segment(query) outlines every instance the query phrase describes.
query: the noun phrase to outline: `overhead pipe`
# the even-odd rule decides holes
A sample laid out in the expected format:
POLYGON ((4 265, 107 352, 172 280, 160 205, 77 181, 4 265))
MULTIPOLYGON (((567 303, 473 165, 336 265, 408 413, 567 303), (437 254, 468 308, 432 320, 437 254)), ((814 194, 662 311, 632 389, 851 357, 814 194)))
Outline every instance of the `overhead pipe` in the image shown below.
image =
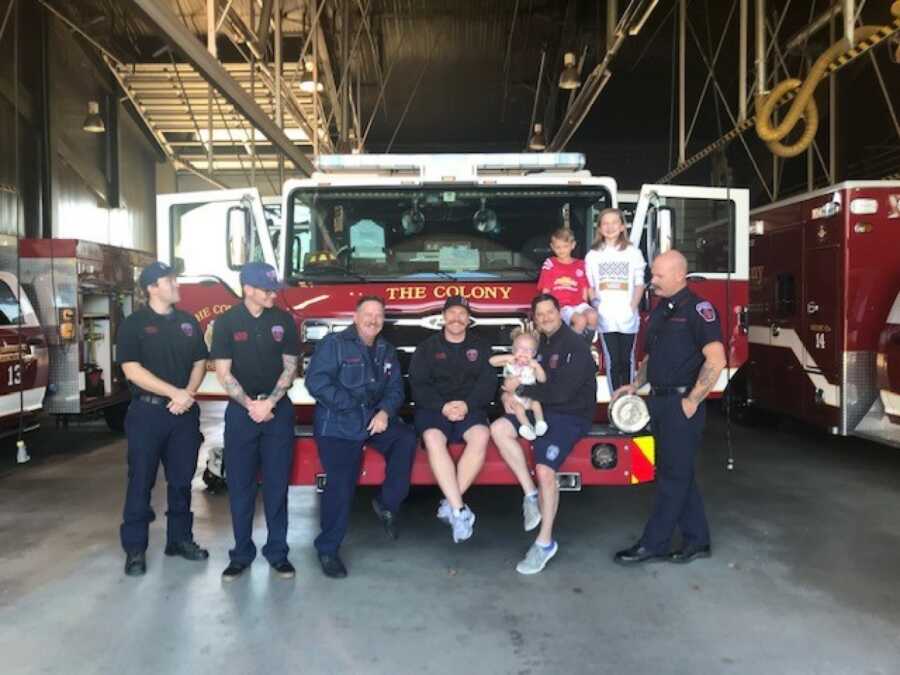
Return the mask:
MULTIPOLYGON (((863 26, 854 30, 852 42, 844 38, 835 43, 818 57, 804 81, 792 77, 781 82, 767 95, 758 93, 756 100, 756 130, 758 135, 775 155, 785 158, 793 157, 802 153, 811 143, 818 129, 819 117, 814 98, 815 89, 826 75, 833 61, 860 42, 868 39, 887 28, 883 26, 863 26), (778 126, 773 126, 772 115, 780 99, 794 90, 798 90, 788 111, 778 126), (804 121, 804 129, 799 139, 788 146, 781 141, 796 127, 802 117, 804 121)), ((900 0, 896 0, 891 8, 894 18, 900 18, 900 0)), ((759 4, 765 0, 758 0, 759 4)))

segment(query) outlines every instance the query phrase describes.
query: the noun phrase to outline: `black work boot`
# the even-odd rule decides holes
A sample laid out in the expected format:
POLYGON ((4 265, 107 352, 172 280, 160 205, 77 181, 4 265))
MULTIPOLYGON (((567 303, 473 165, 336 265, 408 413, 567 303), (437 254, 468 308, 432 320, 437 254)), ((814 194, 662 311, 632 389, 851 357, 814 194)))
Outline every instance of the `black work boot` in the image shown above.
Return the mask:
POLYGON ((143 576, 146 572, 146 561, 144 552, 136 552, 134 553, 127 553, 124 569, 125 574, 129 576, 143 576))
POLYGON ((192 540, 185 540, 185 541, 169 543, 164 550, 166 556, 179 556, 187 560, 196 561, 206 560, 209 556, 208 551, 200 547, 192 540))

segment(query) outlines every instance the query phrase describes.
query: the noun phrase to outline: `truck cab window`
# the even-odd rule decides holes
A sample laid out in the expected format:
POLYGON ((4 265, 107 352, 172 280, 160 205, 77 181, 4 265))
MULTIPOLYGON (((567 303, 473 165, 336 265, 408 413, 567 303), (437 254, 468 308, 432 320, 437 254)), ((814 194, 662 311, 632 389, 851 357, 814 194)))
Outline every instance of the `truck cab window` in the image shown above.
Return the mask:
POLYGON ((0 326, 16 325, 19 321, 19 306, 15 295, 9 286, 4 282, 0 280, 0 326))

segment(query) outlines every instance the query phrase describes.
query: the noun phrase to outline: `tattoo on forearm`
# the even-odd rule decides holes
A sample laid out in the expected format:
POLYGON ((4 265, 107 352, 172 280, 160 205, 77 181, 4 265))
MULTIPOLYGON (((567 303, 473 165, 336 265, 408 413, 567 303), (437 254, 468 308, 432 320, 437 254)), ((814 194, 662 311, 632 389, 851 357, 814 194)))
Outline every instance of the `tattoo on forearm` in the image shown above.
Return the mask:
POLYGON ((245 407, 248 407, 250 400, 239 383, 233 375, 228 374, 224 381, 225 388, 230 398, 245 407))
POLYGON ((647 381, 647 373, 648 359, 644 358, 640 364, 633 383, 635 387, 639 388, 643 386, 647 381))
POLYGON ((688 397, 690 401, 696 405, 703 401, 712 389, 718 379, 719 369, 709 365, 706 361, 702 366, 695 385, 688 397))
POLYGON ((291 355, 283 355, 283 361, 284 369, 277 382, 275 387, 268 398, 273 403, 277 403, 286 393, 291 387, 293 383, 297 369, 298 357, 291 355))

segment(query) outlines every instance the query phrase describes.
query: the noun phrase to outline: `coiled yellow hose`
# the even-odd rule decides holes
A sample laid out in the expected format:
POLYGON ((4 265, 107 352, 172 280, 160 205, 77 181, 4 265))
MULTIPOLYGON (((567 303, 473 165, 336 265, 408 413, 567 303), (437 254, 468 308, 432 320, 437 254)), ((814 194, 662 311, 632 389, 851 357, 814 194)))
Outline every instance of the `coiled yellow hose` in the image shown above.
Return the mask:
MULTIPOLYGON (((814 98, 815 89, 826 74, 829 66, 834 60, 853 47, 844 37, 828 49, 816 60, 804 81, 794 78, 787 79, 778 84, 768 95, 757 95, 756 100, 756 118, 755 127, 758 135, 775 155, 785 158, 797 156, 806 150, 811 143, 818 129, 819 117, 814 98), (791 105, 785 117, 777 127, 772 124, 772 114, 779 101, 788 93, 798 88, 800 90, 791 105), (794 128, 802 117, 804 121, 804 129, 799 139, 792 144, 786 145, 781 142, 794 128)), ((866 40, 882 29, 878 26, 863 26, 854 31, 854 44, 866 40)), ((900 0, 896 0, 891 7, 891 13, 896 17, 900 17, 900 0)))

